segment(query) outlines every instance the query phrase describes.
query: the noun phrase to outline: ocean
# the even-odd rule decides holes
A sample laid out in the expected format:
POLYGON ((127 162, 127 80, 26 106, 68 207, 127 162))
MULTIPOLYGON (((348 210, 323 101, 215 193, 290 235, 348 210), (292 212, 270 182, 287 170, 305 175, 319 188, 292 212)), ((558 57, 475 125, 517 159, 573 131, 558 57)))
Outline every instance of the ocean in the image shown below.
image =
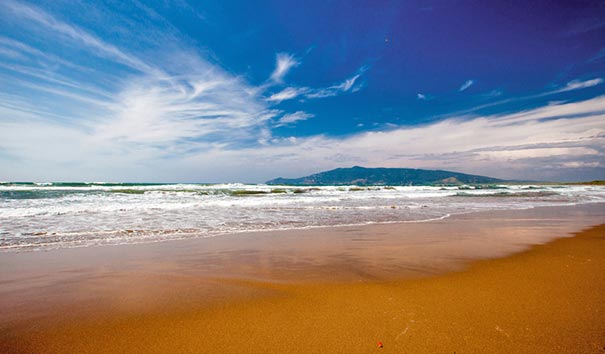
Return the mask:
POLYGON ((382 223, 413 223, 447 218, 452 215, 487 210, 524 209, 545 206, 555 206, 605 202, 605 186, 555 185, 513 185, 434 187, 425 186, 383 187, 334 186, 306 187, 230 184, 144 184, 122 183, 0 183, 0 252, 44 251, 52 249, 166 241, 179 239, 224 236, 234 233, 382 223))

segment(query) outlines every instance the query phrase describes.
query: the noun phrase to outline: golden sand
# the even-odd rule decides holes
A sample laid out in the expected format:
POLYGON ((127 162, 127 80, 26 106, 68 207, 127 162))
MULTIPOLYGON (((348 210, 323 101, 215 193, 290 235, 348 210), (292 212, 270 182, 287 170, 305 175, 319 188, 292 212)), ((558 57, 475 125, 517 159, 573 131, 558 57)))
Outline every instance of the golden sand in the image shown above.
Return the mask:
MULTIPOLYGON (((0 336, 0 353, 359 353, 605 353, 605 224, 581 232, 572 237, 559 239, 504 258, 474 261, 465 270, 417 279, 332 282, 313 281, 295 282, 206 278, 202 281, 185 275, 182 281, 200 285, 199 289, 217 288, 212 301, 202 300, 199 292, 189 289, 190 293, 182 294, 172 275, 165 279, 160 275, 138 278, 140 282, 154 284, 149 288, 163 288, 162 298, 175 301, 151 301, 137 311, 122 311, 141 304, 134 302, 119 307, 89 300, 85 307, 96 311, 71 313, 69 304, 60 305, 64 316, 40 317, 4 327, 0 336)), ((137 296, 136 300, 144 302, 145 297, 137 296)))

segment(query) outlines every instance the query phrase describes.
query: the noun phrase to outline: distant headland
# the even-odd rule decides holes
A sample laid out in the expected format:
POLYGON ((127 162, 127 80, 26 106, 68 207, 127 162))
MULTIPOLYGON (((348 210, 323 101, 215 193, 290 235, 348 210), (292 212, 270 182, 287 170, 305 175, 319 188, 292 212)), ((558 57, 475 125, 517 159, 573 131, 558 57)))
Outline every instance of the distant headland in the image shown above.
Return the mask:
POLYGON ((376 185, 404 186, 407 185, 449 185, 472 184, 488 184, 510 182, 505 180, 484 176, 461 173, 443 170, 433 170, 402 168, 368 168, 357 166, 349 168, 339 168, 298 178, 278 178, 265 182, 271 185, 355 185, 363 186, 376 185))

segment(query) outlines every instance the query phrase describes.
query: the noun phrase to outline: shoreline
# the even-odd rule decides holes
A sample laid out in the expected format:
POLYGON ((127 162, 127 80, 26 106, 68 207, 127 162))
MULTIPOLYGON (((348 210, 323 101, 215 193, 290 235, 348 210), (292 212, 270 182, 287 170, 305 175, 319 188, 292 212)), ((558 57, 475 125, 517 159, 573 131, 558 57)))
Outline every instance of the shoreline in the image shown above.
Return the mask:
MULTIPOLYGON (((569 234, 603 223, 603 204, 566 207, 550 207, 520 210, 459 214, 449 219, 419 224, 387 224, 300 231, 256 233, 229 237, 107 247, 78 248, 39 252, 0 254, 0 281, 3 285, 0 295, 0 349, 9 352, 88 352, 85 346, 110 333, 116 343, 111 352, 127 352, 130 345, 144 345, 128 334, 121 334, 115 329, 135 326, 145 336, 179 323, 190 324, 179 329, 188 333, 195 329, 200 336, 188 336, 178 343, 163 336, 159 348, 170 343, 184 352, 194 344, 199 352, 240 352, 245 347, 250 352, 296 352, 301 338, 297 331, 311 330, 313 322, 302 328, 288 316, 319 319, 323 316, 318 309, 337 317, 329 320, 348 328, 352 326, 341 321, 351 315, 349 306, 359 312, 366 330, 380 336, 378 329, 389 325, 390 321, 369 310, 390 303, 388 292, 403 293, 424 283, 439 287, 447 282, 454 293, 468 293, 469 300, 475 294, 464 287, 456 287, 452 279, 489 271, 492 263, 506 263, 510 267, 519 268, 519 258, 531 260, 537 249, 550 249, 565 241, 573 245, 582 242, 569 234), (251 339, 269 335, 248 320, 256 318, 267 323, 262 328, 273 329, 282 342, 272 349, 259 342, 249 347, 228 334, 234 331, 253 332, 251 339), (84 327, 88 331, 82 338, 72 336, 84 327), (28 348, 31 343, 52 349, 44 350, 28 348), (280 313, 269 316, 257 312, 259 306, 270 313, 280 313)), ((579 295, 592 298, 596 289, 605 289, 605 282, 598 274, 589 274, 596 279, 595 289, 579 295)), ((327 346, 313 347, 312 352, 341 352, 327 336, 327 346)), ((399 304, 422 301, 422 293, 415 293, 399 304)), ((367 352, 375 348, 361 346, 365 351, 340 343, 349 352, 367 352)), ((138 347, 132 352, 153 352, 158 348, 138 347)), ((341 335, 325 328, 327 332, 318 331, 317 335, 323 338, 329 331, 335 338, 341 335)), ((448 297, 443 294, 429 297, 447 302, 448 297)), ((421 346, 410 352, 433 352, 421 346)), ((515 286, 526 287, 520 280, 510 279, 515 286)), ((392 344, 393 336, 385 341, 385 352, 392 344)), ((358 338, 367 338, 367 334, 355 333, 358 338)), ((603 225, 590 232, 602 232, 603 225)), ((498 328, 507 331, 503 324, 497 324, 498 328)), ((597 254, 590 257, 596 262, 599 258, 597 254)), ((423 334, 430 337, 435 334, 429 331, 423 334)), ((586 304, 600 309, 600 304, 586 304)), ((575 258, 583 255, 570 253, 575 258)))
MULTIPOLYGON (((406 211, 396 213, 403 218, 393 215, 383 218, 378 217, 354 219, 340 220, 324 210, 323 214, 328 218, 319 217, 323 222, 307 222, 290 220, 293 224, 285 224, 269 222, 261 217, 257 219, 258 223, 248 221, 241 224, 247 227, 203 227, 190 220, 205 220, 200 215, 188 214, 177 224, 164 225, 150 224, 148 219, 144 224, 132 224, 132 220, 125 224, 121 224, 122 216, 116 214, 104 222, 114 225, 106 229, 93 228, 89 224, 75 223, 73 228, 56 227, 57 225, 74 223, 75 218, 63 220, 60 216, 54 217, 51 212, 50 217, 27 219, 16 225, 5 225, 8 230, 12 226, 23 233, 9 236, 0 248, 0 253, 18 253, 119 245, 130 245, 222 237, 231 237, 235 235, 271 232, 281 232, 314 230, 319 232, 324 229, 347 227, 361 227, 369 225, 426 223, 470 213, 475 213, 523 210, 548 207, 571 207, 600 203, 605 204, 602 197, 602 189, 582 190, 580 201, 576 199, 578 191, 571 190, 569 195, 561 199, 554 199, 550 197, 561 193, 549 191, 528 192, 523 190, 540 189, 530 185, 513 192, 498 192, 493 194, 491 190, 479 190, 479 194, 468 194, 467 188, 453 195, 447 193, 441 197, 464 196, 453 202, 454 208, 444 208, 437 203, 433 203, 425 199, 421 204, 413 202, 418 195, 409 200, 411 205, 386 204, 378 207, 386 209, 401 209, 406 211), (517 204, 500 203, 508 198, 493 200, 497 204, 484 203, 483 208, 458 203, 468 197, 496 196, 500 194, 510 196, 527 194, 538 198, 526 204, 524 200, 517 204), (419 216, 409 210, 424 210, 419 216), (549 197, 544 200, 539 199, 542 193, 549 197), (30 223, 36 226, 25 227, 30 223), (338 224, 330 225, 333 221, 338 224)), ((154 218, 174 218, 174 215, 157 214, 154 218)), ((16 217, 36 215, 16 213, 16 217)), ((335 207, 325 207, 326 210, 339 209, 335 207)), ((251 210, 252 216, 259 211, 251 210)), ((313 216, 304 220, 315 220, 313 216)), ((434 193, 440 193, 441 189, 434 193)))
POLYGON ((345 228, 370 228, 375 226, 390 225, 398 225, 419 224, 428 223, 461 217, 468 215, 481 214, 488 214, 527 211, 536 209, 555 208, 566 208, 600 206, 605 207, 605 202, 601 201, 593 201, 589 202, 555 205, 533 206, 525 208, 476 210, 464 212, 450 213, 434 218, 417 220, 387 221, 345 224, 309 226, 280 229, 266 229, 252 230, 232 231, 213 235, 178 238, 173 238, 150 241, 130 242, 111 244, 95 244, 71 247, 64 247, 34 250, 13 251, 8 249, 0 251, 0 259, 3 254, 21 254, 26 253, 49 252, 78 249, 105 247, 123 247, 160 244, 168 242, 183 242, 192 241, 194 242, 221 237, 253 237, 257 235, 269 234, 298 232, 302 233, 315 232, 345 228))

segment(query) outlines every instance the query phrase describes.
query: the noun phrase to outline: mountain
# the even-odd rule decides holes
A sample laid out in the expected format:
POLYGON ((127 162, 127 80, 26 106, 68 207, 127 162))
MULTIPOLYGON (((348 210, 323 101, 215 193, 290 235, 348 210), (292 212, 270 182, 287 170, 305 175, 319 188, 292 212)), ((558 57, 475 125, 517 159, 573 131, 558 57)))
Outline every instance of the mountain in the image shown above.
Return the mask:
POLYGON ((479 184, 500 183, 505 181, 499 179, 488 177, 441 170, 431 170, 400 168, 367 168, 357 166, 350 168, 340 168, 311 175, 304 177, 289 179, 285 178, 277 178, 266 182, 267 184, 278 185, 358 185, 362 186, 373 185, 423 185, 446 184, 479 184))

